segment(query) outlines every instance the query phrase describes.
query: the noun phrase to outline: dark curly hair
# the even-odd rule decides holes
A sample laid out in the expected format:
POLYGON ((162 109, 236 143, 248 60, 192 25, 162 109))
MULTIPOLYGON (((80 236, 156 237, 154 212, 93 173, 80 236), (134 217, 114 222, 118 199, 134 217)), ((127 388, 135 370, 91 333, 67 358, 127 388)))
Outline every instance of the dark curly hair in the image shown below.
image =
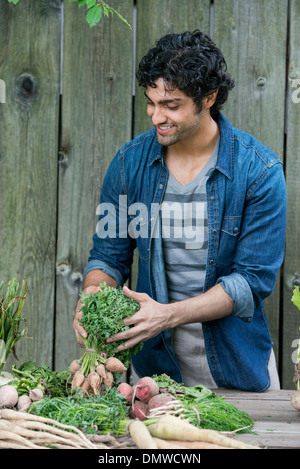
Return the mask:
POLYGON ((146 89, 148 86, 156 87, 155 82, 161 78, 164 80, 167 90, 178 88, 194 100, 199 112, 202 110, 202 99, 218 89, 217 98, 210 110, 212 115, 218 113, 227 99, 228 93, 234 86, 234 81, 227 72, 227 66, 223 55, 210 38, 210 37, 198 30, 191 32, 185 32, 181 34, 168 34, 159 39, 156 43, 140 61, 136 75, 139 85, 146 89))

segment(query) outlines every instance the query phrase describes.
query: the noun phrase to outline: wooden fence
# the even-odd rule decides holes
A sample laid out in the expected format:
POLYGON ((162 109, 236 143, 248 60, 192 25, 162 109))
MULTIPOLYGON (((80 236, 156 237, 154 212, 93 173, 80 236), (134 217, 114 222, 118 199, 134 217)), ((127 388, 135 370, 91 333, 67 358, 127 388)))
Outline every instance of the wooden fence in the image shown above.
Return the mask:
MULTIPOLYGON (((30 293, 24 311, 29 323, 28 339, 21 340, 18 349, 20 361, 33 360, 39 364, 45 363, 58 370, 65 369, 73 358, 81 354, 74 337, 72 323, 75 307, 81 287, 83 269, 86 264, 97 219, 96 211, 103 177, 110 161, 120 146, 132 137, 151 127, 141 89, 135 88, 134 71, 137 62, 153 43, 165 33, 199 29, 211 35, 223 52, 236 83, 223 112, 234 125, 253 134, 278 154, 284 163, 288 192, 288 223, 285 260, 274 292, 266 302, 266 309, 274 342, 283 388, 292 388, 294 367, 292 357, 299 334, 300 316, 290 301, 294 284, 300 284, 300 186, 299 182, 300 160, 300 6, 300 0, 124 0, 114 0, 110 3, 133 25, 132 31, 116 17, 103 19, 96 27, 90 29, 85 19, 85 11, 74 2, 55 0, 21 0, 17 6, 1 0, 0 5, 0 169, 0 280, 27 278, 30 293)), ((266 247, 272 248, 266 239, 266 247)))

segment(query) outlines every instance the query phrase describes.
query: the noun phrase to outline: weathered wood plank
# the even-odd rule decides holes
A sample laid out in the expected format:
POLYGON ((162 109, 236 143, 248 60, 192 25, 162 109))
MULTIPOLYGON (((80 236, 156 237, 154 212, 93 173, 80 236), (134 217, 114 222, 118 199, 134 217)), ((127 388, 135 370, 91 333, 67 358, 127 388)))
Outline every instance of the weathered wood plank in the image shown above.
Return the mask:
MULTIPOLYGON (((221 49, 227 62, 228 70, 234 78, 236 85, 224 107, 224 113, 235 126, 253 135, 278 154, 283 161, 284 155, 285 94, 287 24, 288 2, 284 0, 276 2, 269 0, 254 0, 250 2, 246 0, 214 0, 214 15, 213 38, 216 43, 221 49)), ((265 308, 274 344, 275 355, 278 361, 280 352, 279 348, 280 340, 280 279, 279 277, 273 294, 265 301, 265 308)), ((267 249, 273 249, 270 242, 267 249)))
MULTIPOLYGON (((192 30, 199 29, 208 34, 209 33, 210 3, 208 0, 187 0, 183 2, 180 0, 150 0, 137 0, 137 31, 136 50, 137 64, 148 50, 163 35, 169 33, 179 33, 188 30, 192 30)), ((152 124, 146 113, 146 103, 142 88, 137 88, 136 90, 134 135, 136 135, 152 128, 152 124)))
POLYGON ((284 350, 283 363, 283 377, 284 383, 292 387, 293 383, 294 368, 293 355, 296 349, 297 341, 300 337, 299 327, 300 325, 300 314, 298 310, 291 302, 292 292, 295 284, 300 286, 300 231, 299 227, 300 211, 300 186, 299 182, 300 166, 300 136, 299 132, 300 126, 300 17, 300 5, 299 1, 291 0, 290 25, 289 61, 288 78, 287 105, 287 122, 286 126, 287 144, 286 173, 288 202, 286 244, 286 251, 284 267, 283 304, 283 319, 281 332, 284 350))
POLYGON ((58 120, 59 112, 60 18, 60 2, 54 0, 47 2, 40 0, 22 0, 17 6, 4 1, 0 3, 0 76, 6 83, 6 104, 0 104, 0 159, 1 163, 0 182, 0 273, 1 279, 7 280, 14 276, 21 282, 23 278, 27 278, 29 293, 23 312, 28 319, 29 335, 33 340, 23 340, 16 346, 21 361, 28 359, 52 365, 53 338, 56 230, 58 120))
MULTIPOLYGON (((161 1, 157 0, 137 0, 137 21, 136 44, 136 57, 137 67, 140 60, 162 35, 170 33, 178 33, 190 30, 199 29, 208 34, 210 25, 210 2, 207 0, 187 0, 183 2, 180 0, 165 0, 161 1)), ((134 133, 135 136, 144 132, 152 128, 152 124, 146 112, 146 101, 142 89, 137 85, 135 91, 134 133)), ((131 279, 132 287, 134 290, 137 280, 138 258, 138 253, 135 253, 131 279)))
MULTIPOLYGON (((90 29, 85 19, 86 10, 73 3, 65 2, 64 15, 63 77, 62 98, 62 122, 61 155, 59 170, 59 182, 56 274, 57 272, 55 363, 56 369, 65 369, 73 358, 83 353, 77 347, 72 326, 75 307, 82 284, 82 273, 87 261, 97 223, 96 209, 99 203, 100 191, 104 175, 109 163, 121 145, 131 138, 132 112, 132 69, 133 33, 128 26, 115 16, 102 18, 98 25, 90 29)), ((109 3, 131 23, 132 17, 132 1, 126 0, 109 3)))

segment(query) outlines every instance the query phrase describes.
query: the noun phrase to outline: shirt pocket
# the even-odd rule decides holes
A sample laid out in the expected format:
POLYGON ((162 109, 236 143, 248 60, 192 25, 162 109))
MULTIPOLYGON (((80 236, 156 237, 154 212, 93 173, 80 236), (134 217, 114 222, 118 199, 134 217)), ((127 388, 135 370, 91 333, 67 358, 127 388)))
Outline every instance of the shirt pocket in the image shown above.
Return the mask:
POLYGON ((220 232, 219 247, 216 262, 217 266, 226 267, 232 264, 234 260, 236 247, 238 240, 241 228, 241 216, 234 216, 232 217, 224 217, 220 232))

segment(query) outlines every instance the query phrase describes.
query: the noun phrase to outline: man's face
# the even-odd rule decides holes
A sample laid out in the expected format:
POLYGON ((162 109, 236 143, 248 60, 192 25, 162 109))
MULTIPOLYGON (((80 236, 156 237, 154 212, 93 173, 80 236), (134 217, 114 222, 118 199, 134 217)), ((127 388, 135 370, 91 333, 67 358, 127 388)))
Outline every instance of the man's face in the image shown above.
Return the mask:
POLYGON ((195 136, 200 127, 203 117, 203 112, 198 110, 192 98, 187 96, 185 93, 177 88, 173 90, 168 91, 163 80, 159 79, 156 83, 156 88, 148 87, 145 93, 148 101, 147 112, 153 123, 156 129, 157 137, 158 142, 165 146, 173 145, 184 140, 190 139, 195 136))

